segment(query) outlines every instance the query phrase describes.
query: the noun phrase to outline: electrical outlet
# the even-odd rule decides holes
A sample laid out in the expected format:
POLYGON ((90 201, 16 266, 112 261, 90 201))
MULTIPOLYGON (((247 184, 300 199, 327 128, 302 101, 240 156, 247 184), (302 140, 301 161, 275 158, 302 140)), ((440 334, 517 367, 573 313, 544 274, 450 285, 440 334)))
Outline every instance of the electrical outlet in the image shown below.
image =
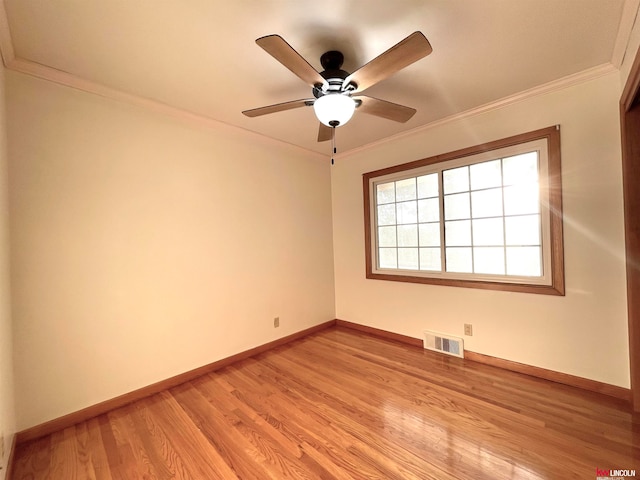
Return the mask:
POLYGON ((273 324, 274 328, 278 328, 280 324, 280 320, 279 317, 275 317, 273 320, 273 324))
POLYGON ((464 324, 464 335, 469 336, 473 336, 473 333, 472 324, 464 324))

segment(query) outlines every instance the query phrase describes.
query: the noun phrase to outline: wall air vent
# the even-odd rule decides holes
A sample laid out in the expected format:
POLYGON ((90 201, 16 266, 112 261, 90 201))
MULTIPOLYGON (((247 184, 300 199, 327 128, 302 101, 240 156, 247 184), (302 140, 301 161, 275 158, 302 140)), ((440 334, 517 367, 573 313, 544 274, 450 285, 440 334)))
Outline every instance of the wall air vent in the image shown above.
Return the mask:
POLYGON ((463 339, 461 338, 430 331, 424 331, 424 348, 435 351, 459 357, 464 359, 464 352, 463 339))

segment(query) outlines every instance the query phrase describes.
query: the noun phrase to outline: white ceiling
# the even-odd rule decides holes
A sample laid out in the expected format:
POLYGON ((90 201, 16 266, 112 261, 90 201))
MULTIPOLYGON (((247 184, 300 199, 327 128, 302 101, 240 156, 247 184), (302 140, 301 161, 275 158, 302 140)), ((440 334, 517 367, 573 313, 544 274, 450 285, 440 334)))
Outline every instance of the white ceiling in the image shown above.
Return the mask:
POLYGON ((434 49, 432 54, 367 90, 365 94, 416 108, 419 112, 405 125, 357 112, 349 123, 337 130, 338 149, 344 152, 572 75, 619 65, 634 18, 638 0, 150 0, 4 0, 11 37, 2 42, 2 54, 10 69, 12 56, 24 65, 45 66, 71 74, 87 91, 103 87, 157 102, 258 133, 314 151, 329 154, 330 144, 316 142, 317 124, 312 108, 302 108, 251 119, 240 114, 243 110, 311 96, 310 88, 255 44, 254 39, 277 32, 319 71, 319 56, 327 50, 338 49, 345 54, 344 70, 353 71, 415 31, 423 31, 434 49))

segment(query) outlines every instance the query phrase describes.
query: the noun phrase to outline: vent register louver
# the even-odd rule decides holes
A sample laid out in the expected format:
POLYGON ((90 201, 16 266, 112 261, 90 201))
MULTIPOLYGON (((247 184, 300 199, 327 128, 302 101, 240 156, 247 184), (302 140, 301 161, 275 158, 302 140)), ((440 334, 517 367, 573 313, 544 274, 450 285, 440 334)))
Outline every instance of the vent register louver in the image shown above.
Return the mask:
POLYGON ((428 331, 424 331, 424 348, 435 351, 462 358, 464 358, 464 347, 462 338, 445 335, 436 332, 428 331))

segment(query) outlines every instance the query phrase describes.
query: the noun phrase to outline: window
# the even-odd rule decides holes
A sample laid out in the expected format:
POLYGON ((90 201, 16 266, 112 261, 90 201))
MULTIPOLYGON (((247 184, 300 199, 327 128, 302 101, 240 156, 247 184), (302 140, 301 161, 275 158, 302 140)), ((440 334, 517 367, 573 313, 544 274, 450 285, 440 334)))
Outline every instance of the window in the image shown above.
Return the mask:
POLYGON ((551 127, 498 141, 364 174, 365 237, 367 278, 398 281, 560 295, 564 295, 564 282, 559 127, 551 127))

